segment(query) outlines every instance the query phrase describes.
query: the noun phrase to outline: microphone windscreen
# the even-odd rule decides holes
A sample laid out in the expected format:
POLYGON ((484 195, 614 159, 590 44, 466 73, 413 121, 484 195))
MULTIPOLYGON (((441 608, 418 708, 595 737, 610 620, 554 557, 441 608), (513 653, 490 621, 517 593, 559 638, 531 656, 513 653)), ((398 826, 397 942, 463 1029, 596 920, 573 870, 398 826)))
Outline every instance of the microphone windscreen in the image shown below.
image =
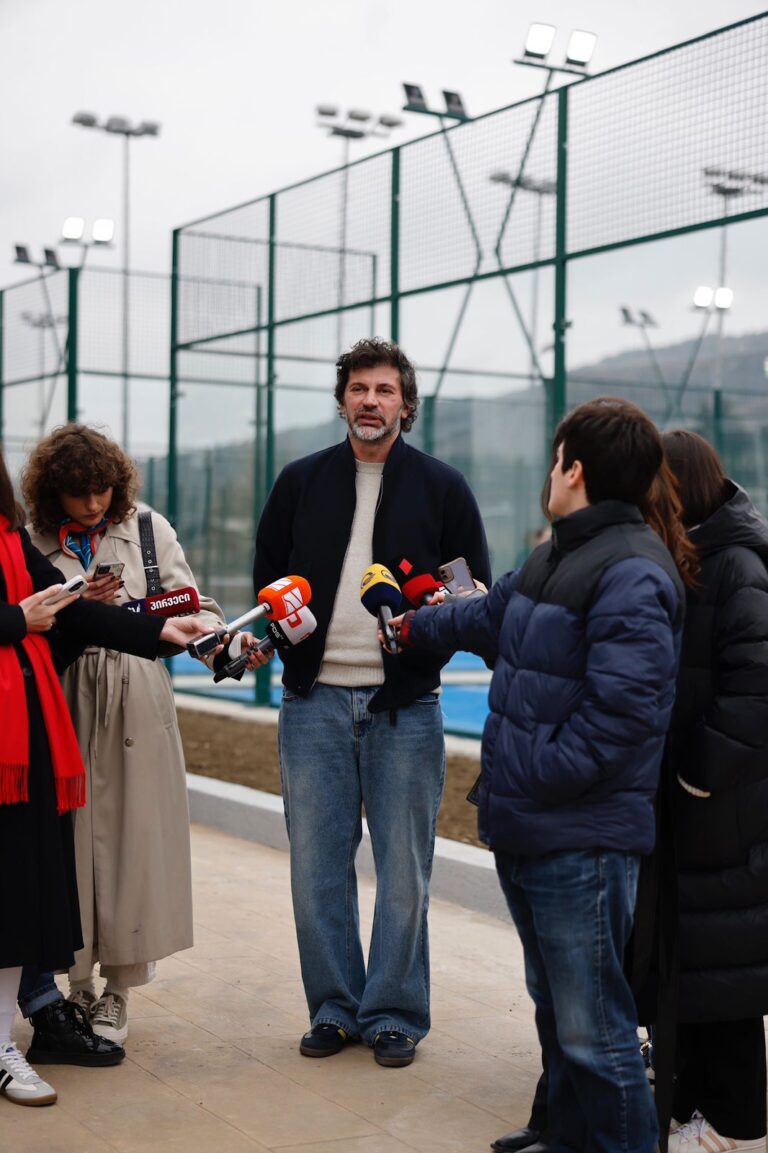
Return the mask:
POLYGON ((280 620, 270 621, 267 626, 266 632, 275 649, 279 650, 298 644, 314 632, 317 627, 317 620, 308 608, 304 607, 298 613, 280 620))
POLYGON ((421 607, 424 596, 429 596, 444 587, 429 574, 421 574, 406 581, 402 586, 402 593, 409 602, 416 607, 421 607))
POLYGON ((300 611, 311 599, 312 594, 309 582, 303 577, 296 575, 291 575, 277 580, 261 589, 258 594, 258 602, 268 607, 270 615, 274 620, 283 619, 300 611))
POLYGON ((172 617, 197 613, 200 609, 198 591, 190 585, 179 589, 152 595, 147 595, 145 599, 145 612, 149 615, 167 617, 172 617))
POLYGON ((374 615, 378 614, 379 608, 388 607, 395 613, 399 610, 402 599, 402 594, 399 586, 386 566, 375 564, 366 569, 361 580, 360 592, 361 600, 367 611, 374 615))

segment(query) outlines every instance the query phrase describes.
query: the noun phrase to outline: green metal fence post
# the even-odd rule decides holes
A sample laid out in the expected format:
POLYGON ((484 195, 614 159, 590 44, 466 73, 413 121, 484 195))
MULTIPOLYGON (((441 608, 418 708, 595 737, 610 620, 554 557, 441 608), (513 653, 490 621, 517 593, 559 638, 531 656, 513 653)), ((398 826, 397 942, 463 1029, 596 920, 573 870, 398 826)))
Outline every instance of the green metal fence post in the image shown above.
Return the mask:
POLYGON ((79 325, 78 304, 80 267, 69 267, 68 272, 68 325, 67 348, 67 421, 72 422, 77 420, 78 412, 78 363, 79 325))
POLYGON ((567 379, 566 336, 568 323, 566 317, 567 277, 567 185, 568 133, 568 86, 558 90, 556 205, 554 331, 554 373, 548 398, 549 402, 547 415, 548 437, 551 438, 566 409, 566 383, 567 379))
POLYGON ((4 439, 4 306, 5 294, 3 290, 0 290, 0 451, 3 447, 4 439))
POLYGON ((390 214, 390 339, 396 344, 399 340, 399 312, 400 296, 399 273, 400 225, 400 147, 392 149, 391 158, 391 191, 390 214))
POLYGON ((268 261, 267 310, 267 364, 266 461, 266 493, 271 489, 275 476, 274 412, 275 404, 274 392, 275 386, 276 340, 276 293, 275 289, 276 259, 277 197, 273 193, 269 199, 269 238, 268 261))
MULTIPOLYGON (((268 258, 267 309, 267 370, 266 379, 267 401, 266 407, 265 486, 263 492, 264 500, 271 489, 275 475, 275 399, 276 329, 275 325, 276 317, 276 254, 277 198, 273 193, 269 199, 269 235, 268 258)), ((267 707, 270 703, 271 664, 257 669, 255 676, 255 704, 267 707)))
POLYGON ((717 453, 722 459, 724 451, 724 430, 723 426, 724 418, 723 391, 719 388, 713 389, 713 445, 717 453))
POLYGON ((171 291, 169 387, 169 410, 167 472, 167 515, 170 522, 176 525, 178 515, 177 468, 177 448, 178 426, 177 422, 178 388, 178 302, 179 280, 179 230, 174 230, 172 236, 171 291))

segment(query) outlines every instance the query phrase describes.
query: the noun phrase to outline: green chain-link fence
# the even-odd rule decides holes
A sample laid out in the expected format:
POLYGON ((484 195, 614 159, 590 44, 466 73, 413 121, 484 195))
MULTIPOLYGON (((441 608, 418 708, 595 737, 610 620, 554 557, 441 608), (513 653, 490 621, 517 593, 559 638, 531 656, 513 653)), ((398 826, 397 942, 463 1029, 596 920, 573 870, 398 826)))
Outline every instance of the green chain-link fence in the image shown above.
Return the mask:
MULTIPOLYGON (((763 266, 768 244, 768 16, 763 15, 535 98, 422 138, 179 229, 174 233, 172 276, 131 275, 130 448, 142 463, 146 497, 172 517, 200 580, 233 614, 248 606, 254 526, 275 474, 288 460, 339 440, 344 433, 333 404, 334 363, 340 350, 366 334, 399 339, 419 368, 423 407, 410 439, 463 470, 476 493, 488 530, 495 574, 515 563, 543 521, 538 503, 552 427, 568 406, 599 393, 620 393, 640 403, 661 425, 686 424, 714 440, 734 475, 768 508, 768 337, 763 266), (733 309, 691 308, 693 289, 705 285, 734 288, 733 309)), ((119 430, 121 274, 88 269, 50 274, 0 293, 0 390, 6 451, 14 465, 40 430, 75 414, 119 430)))

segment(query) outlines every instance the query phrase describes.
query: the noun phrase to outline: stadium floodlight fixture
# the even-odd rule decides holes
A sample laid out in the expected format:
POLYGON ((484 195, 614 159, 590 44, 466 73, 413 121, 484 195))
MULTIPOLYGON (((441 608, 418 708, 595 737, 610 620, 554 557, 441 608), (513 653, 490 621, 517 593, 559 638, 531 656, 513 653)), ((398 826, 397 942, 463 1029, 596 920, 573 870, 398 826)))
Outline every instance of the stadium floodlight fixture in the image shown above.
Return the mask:
POLYGON ((400 118, 386 113, 379 116, 378 120, 378 124, 389 131, 403 126, 404 121, 400 118))
POLYGON ((95 114, 88 112, 76 112, 72 118, 72 123, 85 127, 90 128, 98 127, 98 118, 95 114))
POLYGON ((530 26, 521 58, 515 58, 514 62, 544 69, 548 72, 547 91, 550 85, 553 72, 563 72, 582 76, 586 75, 586 68, 592 57, 597 41, 596 34, 581 30, 573 30, 570 34, 564 64, 552 64, 548 59, 557 31, 554 25, 539 23, 534 23, 530 26))
POLYGON ((556 181, 547 179, 538 180, 525 174, 518 176, 513 176, 508 170, 495 170, 489 174, 489 180, 494 183, 504 185, 511 188, 515 187, 541 195, 555 195, 557 190, 556 181))
POLYGON ((132 134, 130 122, 126 117, 113 115, 108 118, 103 126, 105 131, 114 134, 124 134, 122 135, 132 134))
POLYGON ((55 248, 49 247, 43 247, 43 260, 34 260, 30 253, 29 246, 14 244, 15 257, 14 262, 29 265, 40 270, 48 269, 57 271, 62 268, 55 248))
POLYGON ((406 101, 402 111, 419 113, 434 116, 442 120, 447 118, 465 121, 470 119, 466 111, 463 100, 460 94, 452 90, 442 90, 445 108, 441 111, 430 109, 427 104, 423 90, 420 86, 408 83, 403 83, 406 101))
POLYGON ((647 327, 658 327, 658 324, 647 310, 639 310, 638 313, 639 319, 642 324, 647 327))
POLYGON ((465 120, 469 119, 463 100, 460 94, 454 91, 448 90, 442 90, 442 94, 445 102, 445 115, 460 120, 465 120))
POLYGON ((66 218, 62 227, 62 242, 82 242, 85 230, 85 220, 81 217, 72 216, 66 218))
POLYGON ((620 306, 620 311, 622 318, 622 322, 626 325, 634 326, 636 323, 631 311, 627 306, 620 306))
POLYGON ((545 60, 551 49, 556 33, 556 27, 549 24, 535 22, 530 25, 524 48, 524 55, 539 60, 545 60))
POLYGON ((721 311, 728 310, 732 306, 734 294, 732 288, 721 286, 714 291, 714 304, 715 308, 721 311))
POLYGON ((348 110, 347 119, 360 123, 366 123, 372 119, 372 114, 366 110, 355 108, 348 110))
POLYGON ((408 83, 403 83, 404 90, 406 99, 406 103, 403 110, 413 112, 428 113, 429 111, 423 91, 420 86, 408 83))
POLYGON ((584 68, 588 65, 593 55, 597 40, 596 34, 580 30, 573 30, 570 36, 566 53, 566 63, 584 68))
POLYGON ((710 308, 713 302, 715 293, 711 287, 704 285, 699 285, 694 292, 693 303, 695 309, 706 310, 710 308))
POLYGON ((115 230, 115 225, 114 220, 107 218, 100 218, 95 220, 92 229, 92 243, 95 245, 109 245, 113 241, 115 230))
POLYGON ((152 136, 157 137, 160 132, 160 123, 155 121, 149 121, 143 120, 138 125, 132 134, 139 136, 152 136))
POLYGON ((316 112, 318 116, 326 118, 336 118, 339 114, 338 106, 330 104, 320 104, 316 106, 316 112))

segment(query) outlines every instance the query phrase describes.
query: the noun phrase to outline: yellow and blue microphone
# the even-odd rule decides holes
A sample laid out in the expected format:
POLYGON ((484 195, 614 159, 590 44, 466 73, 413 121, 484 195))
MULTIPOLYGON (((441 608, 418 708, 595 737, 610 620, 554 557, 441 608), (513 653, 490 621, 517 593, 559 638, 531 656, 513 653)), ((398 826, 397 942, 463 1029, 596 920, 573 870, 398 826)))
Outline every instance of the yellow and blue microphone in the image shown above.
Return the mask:
POLYGON ((377 617, 385 637, 388 650, 395 655, 398 650, 398 642, 389 622, 401 606, 402 596, 400 587, 387 567, 379 564, 373 564, 366 569, 361 579, 360 594, 362 605, 368 612, 377 617))

